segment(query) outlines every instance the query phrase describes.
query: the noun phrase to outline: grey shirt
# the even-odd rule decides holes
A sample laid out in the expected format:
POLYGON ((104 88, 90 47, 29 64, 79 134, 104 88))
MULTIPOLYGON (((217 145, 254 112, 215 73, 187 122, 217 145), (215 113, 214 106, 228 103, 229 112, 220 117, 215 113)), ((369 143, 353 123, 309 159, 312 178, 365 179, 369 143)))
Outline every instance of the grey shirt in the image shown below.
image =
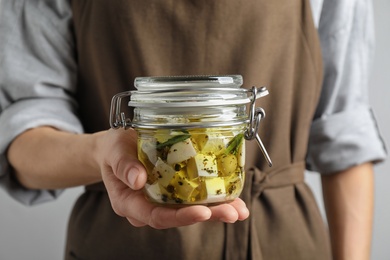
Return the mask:
MULTIPOLYGON (((31 205, 54 199, 60 194, 61 190, 27 190, 15 181, 6 158, 6 150, 14 138, 28 129, 45 125, 49 125, 68 132, 83 133, 82 125, 76 115, 77 104, 74 99, 76 89, 77 65, 75 57, 75 45, 72 32, 72 13, 68 0, 1 0, 0 11, 0 185, 13 197, 24 204, 31 205)), ((369 161, 379 161, 384 159, 386 155, 385 146, 378 131, 368 98, 368 86, 369 74, 374 48, 373 16, 371 2, 367 0, 311 0, 314 20, 319 32, 322 46, 324 65, 324 79, 321 97, 312 125, 307 158, 308 169, 327 174, 369 161)))

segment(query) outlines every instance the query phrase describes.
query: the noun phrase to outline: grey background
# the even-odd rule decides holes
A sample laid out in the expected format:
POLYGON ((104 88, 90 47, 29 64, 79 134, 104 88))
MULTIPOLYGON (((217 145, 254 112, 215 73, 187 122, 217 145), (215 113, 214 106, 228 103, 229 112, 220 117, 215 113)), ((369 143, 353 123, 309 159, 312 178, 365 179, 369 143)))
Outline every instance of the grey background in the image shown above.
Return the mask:
MULTIPOLYGON (((67 222, 70 212, 75 200, 82 191, 82 188, 73 188, 67 190, 57 201, 29 208, 19 204, 9 198, 4 192, 0 189, 0 260, 20 260, 24 259, 35 260, 51 260, 62 259, 63 255, 67 222)), ((390 146, 390 122, 387 117, 390 112, 390 50, 390 35, 389 31, 390 19, 390 0, 374 0, 374 5, 376 25, 377 43, 376 57, 373 69, 370 91, 370 97, 378 122, 380 130, 387 145, 390 146)), ((390 236, 390 162, 387 161, 375 167, 376 172, 375 176, 376 190, 375 195, 376 199, 375 206, 374 233, 373 239, 372 260, 390 260, 390 250, 389 246, 390 236)), ((307 173, 306 178, 313 190, 323 213, 320 182, 317 173, 307 173)))

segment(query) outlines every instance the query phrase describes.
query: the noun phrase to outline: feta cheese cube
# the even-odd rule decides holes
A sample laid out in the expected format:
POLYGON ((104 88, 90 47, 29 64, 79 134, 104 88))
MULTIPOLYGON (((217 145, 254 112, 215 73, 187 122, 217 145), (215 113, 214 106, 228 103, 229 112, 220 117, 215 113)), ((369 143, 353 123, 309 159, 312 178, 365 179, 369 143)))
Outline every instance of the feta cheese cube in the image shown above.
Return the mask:
POLYGON ((153 185, 146 184, 145 187, 145 191, 150 198, 154 201, 160 202, 162 199, 163 192, 167 193, 166 192, 161 186, 160 188, 160 184, 156 182, 157 183, 151 184, 153 185))
POLYGON ((152 164, 155 164, 157 161, 157 155, 156 144, 156 140, 154 139, 152 140, 143 140, 140 145, 141 147, 142 152, 144 153, 152 164))
POLYGON ((186 139, 185 141, 179 142, 172 145, 169 150, 167 157, 167 163, 171 165, 174 164, 182 162, 196 155, 196 151, 190 139, 186 139))
POLYGON ((211 153, 217 155, 223 151, 228 143, 229 142, 229 138, 219 133, 209 133, 207 134, 201 134, 197 139, 197 143, 199 148, 202 153, 211 153))
POLYGON ((169 165, 164 162, 161 158, 158 158, 158 159, 154 168, 152 174, 158 176, 158 183, 159 183, 165 187, 167 187, 169 183, 175 174, 176 171, 169 165))
POLYGON ((224 178, 219 177, 217 178, 205 178, 205 182, 204 180, 206 191, 207 189, 207 201, 211 203, 219 201, 221 201, 221 197, 222 198, 226 197, 226 193, 225 184, 224 178))
POLYGON ((188 174, 190 179, 194 179, 200 176, 201 177, 218 177, 218 170, 215 155, 210 155, 198 154, 195 157, 191 158, 188 162, 187 168, 188 174))
POLYGON ((173 179, 174 180, 170 183, 175 187, 175 194, 177 197, 185 202, 192 202, 196 199, 195 198, 199 193, 198 189, 197 191, 198 184, 197 182, 188 180, 188 179, 182 176, 181 172, 177 172, 173 179))

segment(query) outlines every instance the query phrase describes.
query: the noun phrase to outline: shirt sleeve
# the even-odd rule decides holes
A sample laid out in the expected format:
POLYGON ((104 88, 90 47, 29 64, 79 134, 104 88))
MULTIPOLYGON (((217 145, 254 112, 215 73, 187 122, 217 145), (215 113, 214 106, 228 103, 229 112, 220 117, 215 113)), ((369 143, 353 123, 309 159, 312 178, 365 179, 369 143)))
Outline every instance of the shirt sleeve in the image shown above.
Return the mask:
POLYGON ((61 190, 29 190, 20 185, 12 175, 12 170, 7 160, 6 155, 7 148, 16 136, 29 129, 40 126, 49 125, 64 131, 79 133, 83 131, 81 124, 76 115, 77 105, 74 98, 76 82, 77 67, 74 54, 74 41, 72 32, 71 11, 68 1, 54 0, 2 0, 0 8, 0 187, 6 190, 12 197, 26 205, 31 205, 55 199, 61 192, 61 190))
POLYGON ((375 117, 369 103, 369 80, 375 43, 373 13, 371 2, 367 0, 362 1, 354 0, 323 0, 322 9, 318 27, 321 43, 324 67, 324 78, 321 96, 312 125, 310 135, 307 159, 308 169, 325 174, 330 174, 366 162, 378 162, 384 160, 387 154, 385 146, 378 129, 375 117))

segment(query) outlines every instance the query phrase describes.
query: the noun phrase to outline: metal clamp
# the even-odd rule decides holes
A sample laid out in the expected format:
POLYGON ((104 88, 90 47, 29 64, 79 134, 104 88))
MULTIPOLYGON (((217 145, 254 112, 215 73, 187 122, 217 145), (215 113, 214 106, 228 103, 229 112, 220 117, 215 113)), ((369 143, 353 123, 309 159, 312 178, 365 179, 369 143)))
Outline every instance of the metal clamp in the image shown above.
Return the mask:
POLYGON ((125 113, 121 111, 121 102, 122 98, 127 97, 131 95, 131 91, 125 91, 127 92, 122 92, 117 94, 113 96, 111 103, 110 114, 110 127, 114 129, 118 129, 118 128, 122 127, 126 129, 132 126, 131 119, 126 117, 125 113))
MULTIPOLYGON (((255 106, 256 96, 258 92, 258 90, 256 87, 252 87, 251 91, 253 95, 250 106, 249 123, 248 127, 245 132, 244 136, 246 140, 251 140, 256 139, 258 145, 270 168, 271 166, 272 168, 272 162, 270 157, 259 135, 258 136, 258 131, 261 119, 265 118, 265 113, 264 109, 260 107, 256 108, 255 106)), ((262 88, 260 88, 261 92, 262 88)))

